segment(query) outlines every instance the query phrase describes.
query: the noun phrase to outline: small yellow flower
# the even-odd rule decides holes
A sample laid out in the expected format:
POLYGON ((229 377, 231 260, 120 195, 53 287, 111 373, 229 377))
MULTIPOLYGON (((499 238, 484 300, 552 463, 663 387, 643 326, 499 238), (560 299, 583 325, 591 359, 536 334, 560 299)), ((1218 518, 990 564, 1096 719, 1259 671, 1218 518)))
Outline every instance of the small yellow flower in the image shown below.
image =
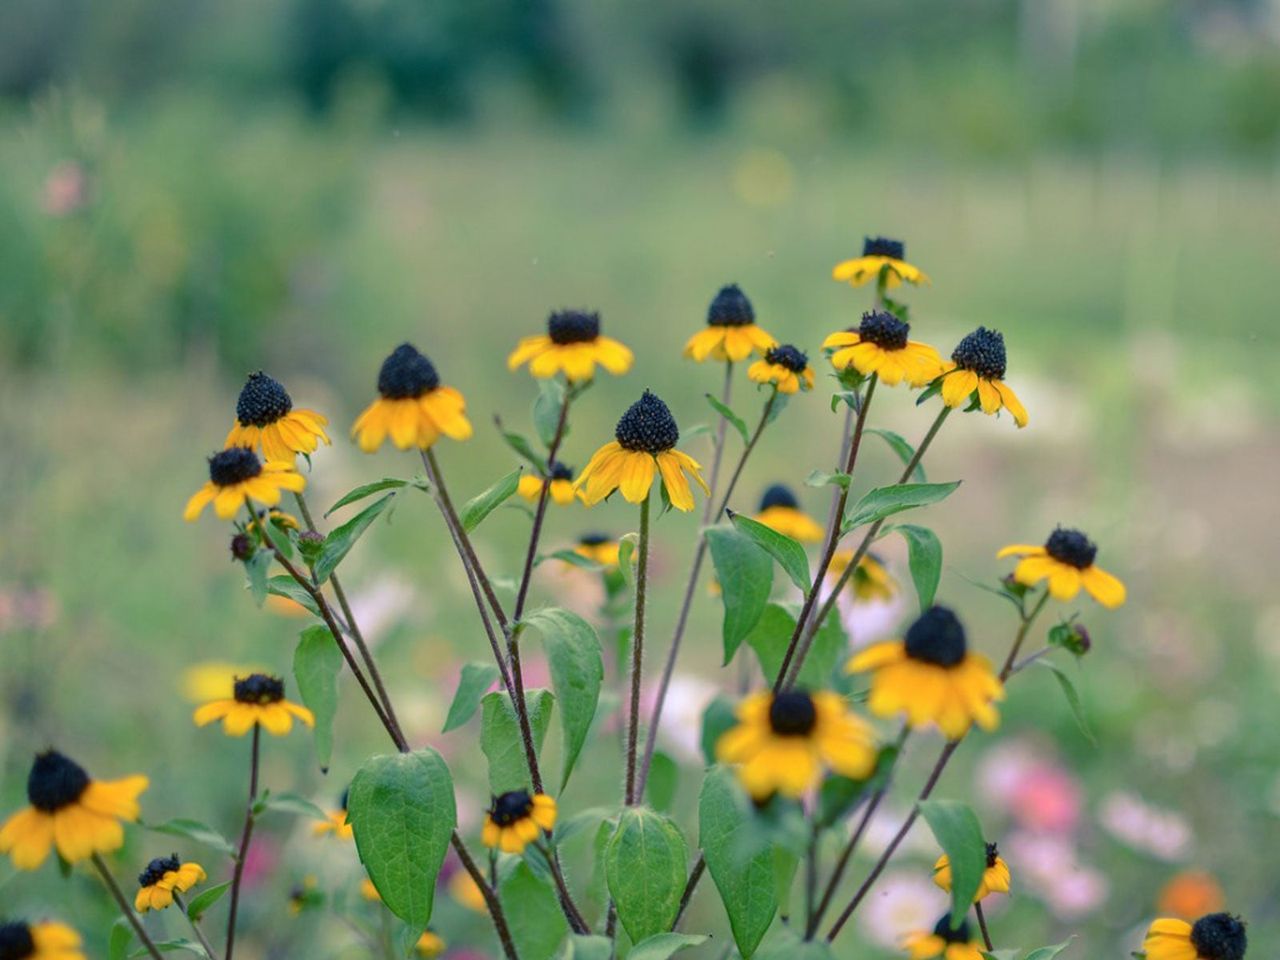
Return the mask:
POLYGON ((887 311, 874 311, 864 314, 859 327, 833 333, 824 340, 823 348, 831 351, 830 359, 836 370, 843 371, 851 368, 865 376, 876 374, 879 380, 890 387, 905 381, 912 387, 922 387, 943 373, 944 364, 936 349, 926 344, 908 339, 910 326, 887 311))
POLYGON ((478 913, 486 913, 488 909, 483 893, 471 875, 465 870, 459 869, 449 878, 448 889, 455 900, 464 907, 478 913))
POLYGON ((266 460, 292 462, 297 453, 312 454, 320 442, 331 443, 324 429, 328 419, 312 410, 294 409, 291 397, 278 381, 260 371, 250 375, 238 398, 236 410, 236 422, 226 438, 225 447, 246 447, 261 451, 266 460))
POLYGON ((1012 390, 1003 381, 1007 364, 1007 356, 1003 336, 999 332, 980 327, 962 339, 952 354, 950 361, 945 363, 940 386, 941 397, 946 406, 954 408, 965 405, 976 395, 979 407, 986 414, 995 415, 1003 408, 1010 412, 1018 429, 1024 427, 1029 423, 1026 410, 1012 390))
POLYGON ((221 451, 209 459, 209 481, 189 499, 184 512, 184 519, 189 522, 198 518, 207 504, 212 503, 219 519, 230 520, 250 499, 270 508, 279 503, 282 489, 297 493, 306 487, 306 479, 296 471, 293 461, 269 461, 264 464, 252 450, 242 447, 232 447, 221 451))
POLYGON ((377 387, 381 396, 361 413, 352 428, 352 434, 364 452, 375 452, 388 436, 397 448, 406 450, 412 447, 429 448, 443 435, 455 440, 466 440, 474 430, 465 415, 465 400, 455 388, 441 385, 439 375, 431 361, 406 342, 396 348, 381 365, 377 387))
POLYGON ((530 502, 536 503, 540 499, 544 482, 548 488, 549 499, 559 505, 571 505, 580 494, 575 492, 573 484, 573 470, 559 461, 550 464, 550 474, 546 478, 526 473, 520 478, 517 489, 519 495, 530 502))
POLYGON ((323 901, 323 895, 317 889, 318 882, 314 875, 305 875, 300 883, 294 885, 288 894, 289 910, 292 916, 297 917, 305 910, 319 906, 323 901))
POLYGON ((566 310, 551 313, 547 322, 547 334, 524 337, 507 359, 509 369, 514 370, 527 362, 534 378, 549 379, 562 371, 569 382, 576 383, 593 379, 597 363, 613 375, 625 374, 631 367, 634 357, 632 351, 618 341, 600 334, 600 317, 598 312, 566 310))
POLYGON ((193 719, 196 725, 202 727, 218 720, 222 720, 224 732, 229 736, 241 737, 259 724, 271 735, 282 736, 290 732, 295 717, 310 727, 314 727, 314 715, 305 707, 284 699, 284 683, 281 679, 263 674, 254 674, 235 681, 233 698, 217 699, 203 705, 194 712, 193 719))
POLYGON ((430 930, 426 930, 420 937, 415 945, 416 952, 421 956, 432 960, 444 953, 447 945, 443 938, 430 930))
POLYGON ((591 507, 619 489, 627 502, 640 503, 648 498, 655 476, 659 475, 672 506, 686 513, 694 508, 694 500, 686 472, 709 494, 698 463, 675 447, 679 439, 679 429, 666 404, 647 389, 641 398, 626 411, 617 423, 614 440, 599 448, 575 482, 574 487, 583 491, 585 503, 591 507))
POLYGON ((1224 913, 1214 913, 1202 917, 1193 924, 1181 919, 1157 919, 1150 926, 1143 945, 1147 960, 1243 960, 1247 947, 1246 925, 1240 918, 1224 913))
POLYGON ((205 870, 197 863, 182 863, 176 853, 168 857, 152 859, 138 878, 139 889, 135 897, 135 909, 140 912, 164 909, 173 904, 175 893, 184 893, 208 878, 205 870))
POLYGON ((759 509, 754 519, 777 532, 801 542, 819 542, 825 533, 820 525, 800 509, 799 503, 791 489, 781 484, 776 484, 769 487, 762 496, 759 509))
POLYGON ((581 556, 594 561, 603 567, 608 568, 616 567, 619 561, 620 547, 619 541, 607 534, 594 532, 581 535, 573 551, 581 556))
POLYGON ((777 793, 797 798, 816 786, 826 768, 852 779, 866 779, 874 770, 878 756, 871 727, 851 711, 839 695, 829 691, 810 692, 794 689, 775 694, 766 691, 746 697, 736 709, 737 725, 723 734, 716 743, 716 757, 720 762, 737 765, 738 778, 748 793, 759 802, 777 793))
POLYGON ((748 369, 748 378, 757 383, 774 385, 781 394, 794 394, 801 390, 811 390, 814 385, 814 374, 808 363, 807 355, 790 344, 767 348, 762 359, 753 363, 748 369))
POLYGON ((936 606, 926 611, 908 630, 904 641, 892 641, 874 645, 853 656, 845 669, 851 673, 872 672, 868 709, 877 716, 890 717, 902 714, 911 728, 934 724, 948 739, 957 740, 964 736, 975 722, 985 730, 994 730, 1000 719, 994 703, 1004 698, 1003 686, 985 657, 968 651, 964 628, 949 609, 936 606))
MULTIPOLYGON (((999 854, 997 845, 989 842, 986 846, 986 866, 979 886, 974 898, 976 904, 992 893, 1010 893, 1011 875, 1007 864, 999 854)), ((934 864, 933 880, 935 884, 948 893, 952 890, 952 872, 948 855, 944 854, 934 864)))
POLYGON ((932 932, 921 931, 908 935, 903 941, 903 946, 911 960, 978 960, 983 960, 982 945, 980 941, 972 939, 967 922, 962 922, 958 928, 952 928, 949 916, 945 916, 938 921, 932 932))
POLYGON ((706 328, 693 335, 684 347, 684 355, 700 362, 710 359, 722 361, 736 362, 746 359, 753 352, 760 354, 777 345, 776 339, 756 325, 753 307, 749 300, 735 283, 721 288, 709 307, 706 328))
POLYGON ((353 827, 347 818, 347 810, 349 794, 349 790, 343 792, 340 802, 339 809, 329 811, 326 820, 317 822, 312 826, 313 835, 318 837, 330 834, 341 840, 353 840, 353 827))
POLYGON ((81 938, 75 930, 64 924, 48 921, 30 924, 20 921, 0 923, 0 957, 15 960, 86 960, 81 948, 81 938))
POLYGON ((271 508, 267 510, 255 510, 252 518, 246 525, 246 531, 257 534, 261 533, 263 520, 283 531, 287 530, 300 531, 300 525, 295 517, 276 508, 271 508))
POLYGON ((518 854, 523 852, 526 845, 537 840, 541 830, 551 831, 556 823, 557 808, 555 799, 545 794, 530 795, 526 790, 515 790, 494 797, 490 808, 486 813, 481 840, 486 847, 497 848, 506 853, 518 854))
POLYGON ((1110 609, 1120 607, 1126 600, 1126 588, 1119 579, 1094 564, 1098 547, 1079 530, 1058 527, 1043 546, 1020 544, 1006 546, 998 552, 997 559, 1013 556, 1021 557, 1013 572, 1013 580, 1028 587, 1047 579, 1049 592, 1054 599, 1065 602, 1074 599, 1082 587, 1100 604, 1110 609))
MULTIPOLYGON (((849 587, 856 600, 863 602, 892 600, 898 591, 898 583, 879 558, 869 553, 862 557, 849 580, 849 587)), ((853 556, 853 550, 842 550, 835 553, 828 568, 828 575, 837 579, 843 574, 853 556)))
POLYGON ((878 278, 884 270, 886 279, 885 286, 891 288, 903 281, 916 285, 930 283, 929 279, 922 270, 905 261, 905 246, 903 242, 880 237, 864 238, 863 256, 839 263, 833 270, 833 279, 839 282, 846 282, 856 287, 878 278))
POLYGON ((95 781, 77 764, 57 751, 49 750, 36 756, 27 779, 27 794, 30 805, 10 816, 0 829, 0 853, 8 853, 16 870, 34 870, 41 865, 55 846, 61 858, 70 863, 86 860, 96 853, 109 853, 119 849, 125 840, 121 821, 136 821, 139 814, 138 796, 148 787, 147 776, 137 775, 113 781, 95 781))

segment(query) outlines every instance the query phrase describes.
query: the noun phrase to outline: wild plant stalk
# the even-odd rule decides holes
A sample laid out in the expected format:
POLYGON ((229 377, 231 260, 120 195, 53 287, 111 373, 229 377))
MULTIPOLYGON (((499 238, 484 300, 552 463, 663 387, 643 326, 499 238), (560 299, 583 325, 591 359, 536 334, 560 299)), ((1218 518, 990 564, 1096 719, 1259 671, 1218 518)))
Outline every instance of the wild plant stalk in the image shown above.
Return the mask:
POLYGON ((190 926, 197 939, 209 956, 210 960, 214 960, 217 955, 196 919, 189 914, 187 906, 178 892, 174 890, 173 895, 174 903, 187 918, 190 926))
POLYGON ((553 467, 566 431, 568 414, 573 394, 572 385, 566 385, 564 396, 561 404, 556 428, 551 442, 548 447, 547 466, 547 474, 543 479, 534 518, 513 614, 513 620, 519 621, 523 613, 529 588, 546 510, 553 467))
POLYGON ((994 950, 994 946, 989 931, 984 912, 980 902, 976 902, 974 905, 975 914, 978 921, 986 950, 989 952, 994 950))
POLYGON ((229 893, 229 907, 224 960, 232 960, 241 887, 250 843, 256 819, 255 806, 257 801, 259 780, 261 725, 255 722, 252 733, 250 772, 248 800, 229 893))
POLYGON ((95 852, 91 855, 91 860, 121 912, 128 921, 146 950, 154 960, 164 960, 163 956, 156 944, 147 931, 140 918, 124 894, 101 855, 95 852))
POLYGON ((648 579, 650 508, 650 497, 647 493, 640 505, 638 555, 635 592, 635 607, 630 678, 630 694, 626 759, 625 792, 624 796, 626 805, 631 806, 641 802, 637 792, 637 760, 640 714, 640 705, 648 579))

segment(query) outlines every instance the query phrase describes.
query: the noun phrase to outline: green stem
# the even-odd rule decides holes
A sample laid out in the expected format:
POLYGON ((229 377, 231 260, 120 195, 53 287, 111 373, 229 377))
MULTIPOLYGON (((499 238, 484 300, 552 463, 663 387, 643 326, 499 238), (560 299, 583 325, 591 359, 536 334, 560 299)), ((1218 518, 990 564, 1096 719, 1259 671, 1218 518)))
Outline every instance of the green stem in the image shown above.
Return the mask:
POLYGON ((994 951, 994 946, 989 931, 984 912, 980 902, 975 902, 974 907, 975 911, 982 935, 985 947, 988 952, 994 951))
POLYGON ((216 953, 195 918, 190 916, 186 905, 177 891, 173 891, 173 897, 174 903, 183 913, 186 917, 192 929, 198 940, 208 954, 211 960, 216 957, 216 953))
POLYGON ((543 480, 536 509, 520 582, 512 617, 513 621, 518 622, 523 614, 547 506, 552 471, 565 433, 572 394, 572 386, 567 384, 554 436, 548 448, 547 473, 543 480))
POLYGON ((260 762, 260 748, 261 726, 255 722, 252 733, 251 762, 248 800, 245 819, 235 864, 229 895, 229 910, 224 960, 232 960, 241 886, 249 847, 255 823, 254 807, 257 800, 260 762))
POLYGON ((163 956, 130 903, 125 896, 100 854, 92 853, 91 860, 123 915, 128 921, 147 951, 154 960, 163 960, 163 956))
POLYGON ((627 744, 625 791, 625 801, 628 806, 635 805, 640 802, 636 792, 637 778, 637 761, 643 657, 649 550, 650 497, 647 493, 640 506, 638 557, 635 594, 635 614, 632 644, 629 714, 627 744))

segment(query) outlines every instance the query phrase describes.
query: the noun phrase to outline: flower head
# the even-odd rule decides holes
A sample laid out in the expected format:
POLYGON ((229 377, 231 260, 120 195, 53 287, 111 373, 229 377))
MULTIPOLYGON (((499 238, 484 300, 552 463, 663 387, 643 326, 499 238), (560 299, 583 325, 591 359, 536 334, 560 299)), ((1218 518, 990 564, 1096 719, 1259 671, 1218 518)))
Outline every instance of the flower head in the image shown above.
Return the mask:
POLYGON ((744 360, 753 352, 761 354, 778 344, 772 336, 756 325, 754 310, 750 301, 742 290, 734 283, 721 288, 711 303, 707 315, 707 327, 692 336, 684 347, 684 355, 700 363, 708 359, 732 362, 744 360))
MULTIPOLYGON (((891 601, 898 592, 898 582, 889 572, 882 560, 874 554, 866 553, 859 561, 849 581, 849 588, 857 602, 891 601)), ((835 552, 828 568, 828 575, 837 578, 843 574, 853 557, 853 550, 844 550, 835 552)))
POLYGON ((152 859, 138 877, 139 889, 135 897, 135 909, 142 912, 167 908, 173 903, 175 893, 184 893, 207 878, 205 870, 197 863, 182 863, 176 852, 170 856, 152 859))
MULTIPOLYGON (((986 843, 986 866, 973 902, 979 902, 993 892, 1009 894, 1010 890, 1011 875, 1007 864, 999 854, 996 843, 986 843)), ((948 855, 944 854, 934 863, 933 880, 940 888, 949 893, 951 889, 952 879, 952 872, 948 855)))
POLYGON ((109 853, 119 849, 125 840, 121 821, 135 821, 139 814, 138 796, 148 787, 147 776, 137 775, 113 781, 96 781, 78 764, 56 750, 48 750, 35 756, 27 781, 28 806, 9 817, 0 830, 0 853, 9 853, 15 869, 32 871, 42 864, 55 845, 62 860, 72 863, 87 859, 96 853, 109 853))
POLYGON ((284 680, 266 674, 257 673, 235 680, 233 698, 217 699, 198 707, 193 716, 195 724, 202 727, 218 720, 222 720, 224 732, 229 736, 242 736, 258 725, 273 735, 282 736, 290 732, 295 717, 310 727, 314 727, 314 716, 309 709, 284 699, 284 680))
POLYGON ((558 505, 571 505, 577 495, 573 486, 573 469, 559 461, 554 461, 549 466, 548 474, 544 477, 528 474, 521 476, 517 489, 520 496, 531 502, 536 502, 540 499, 544 483, 547 487, 550 499, 558 505))
POLYGON ((1021 557, 1012 574, 1016 582, 1031 587, 1047 579, 1049 594, 1059 601, 1071 601, 1082 587, 1100 604, 1108 608, 1117 608, 1126 600, 1126 588, 1119 579, 1095 565, 1097 546, 1080 530, 1057 527, 1042 546, 1019 544, 1005 546, 997 554, 998 559, 1013 556, 1021 557))
POLYGON ((823 528, 802 510, 796 496, 790 488, 781 484, 774 484, 767 488, 762 497, 758 511, 754 519, 777 532, 802 542, 819 542, 823 536, 823 528))
POLYGON ((931 932, 919 932, 906 936, 903 945, 912 960, 983 960, 982 943, 973 939, 967 921, 953 928, 949 915, 941 918, 931 932))
POLYGON ((793 394, 801 390, 811 390, 814 385, 814 374, 808 363, 807 355, 794 346, 788 344, 768 348, 765 352, 763 358, 753 363, 748 369, 748 378, 757 383, 774 385, 780 393, 793 394))
POLYGON ((465 415, 465 400, 456 389, 442 385, 437 370, 430 360, 410 344, 404 343, 397 347, 384 361, 380 369, 377 385, 380 396, 357 418, 351 432, 365 452, 376 451, 388 436, 397 448, 405 450, 415 446, 424 449, 429 448, 443 435, 456 440, 464 440, 472 436, 472 427, 465 415))
POLYGON ((290 395, 279 382, 261 371, 249 375, 238 399, 236 409, 236 422, 226 438, 225 447, 246 447, 261 451, 266 460, 292 462, 297 453, 311 454, 316 450, 319 442, 331 443, 324 429, 328 419, 313 411, 294 408, 290 395))
POLYGON ((341 840, 353 840, 353 826, 348 820, 348 807, 349 789, 343 791, 337 809, 329 811, 326 820, 315 823, 312 828, 314 836, 321 836, 331 834, 341 840))
POLYGON ((81 948, 81 938, 75 930, 64 924, 48 921, 30 924, 20 921, 0 923, 0 957, 4 960, 86 960, 81 948))
POLYGON ((286 461, 269 461, 264 464, 252 450, 245 447, 230 447, 213 455, 208 461, 209 479, 189 500, 184 511, 184 519, 189 522, 198 518, 207 504, 212 503, 219 519, 230 520, 249 499, 268 507, 272 507, 279 503, 282 489, 297 493, 305 489, 306 479, 296 471, 292 458, 286 461))
POLYGON ((880 237, 866 237, 864 241, 862 256, 839 263, 833 270, 833 279, 839 282, 846 282, 855 287, 884 275, 886 287, 892 288, 903 281, 916 285, 930 283, 929 279, 922 271, 905 260, 905 244, 901 241, 880 237))
POLYGON ((551 831, 555 825, 557 809, 555 800, 544 794, 531 795, 525 790, 514 790, 493 797, 490 808, 486 813, 482 834, 482 841, 485 846, 499 849, 503 852, 517 854, 522 852, 527 844, 536 840, 542 830, 551 831))
POLYGON ((1003 408, 1008 410, 1019 428, 1026 427, 1028 420, 1027 412, 1013 391, 1003 381, 1006 369, 1007 357, 1003 335, 996 331, 980 327, 963 338, 952 353, 950 361, 944 364, 940 388, 942 400, 947 407, 959 407, 975 399, 978 407, 986 414, 995 415, 1003 408))
POLYGON ((872 672, 868 709, 877 716, 888 717, 903 714, 910 728, 934 724, 951 740, 959 740, 975 722, 985 730, 993 730, 1000 720, 994 702, 1004 699, 1003 685, 984 656, 968 651, 965 631, 953 612, 944 607, 935 606, 924 612, 909 628, 903 641, 891 641, 870 646, 853 657, 845 669, 851 673, 872 672))
POLYGON ((574 552, 607 568, 617 566, 619 561, 620 545, 617 539, 608 534, 600 532, 591 532, 580 535, 574 548, 574 552))
POLYGON ((600 334, 600 313, 578 310, 559 310, 551 313, 547 321, 547 333, 523 338, 508 358, 508 368, 514 370, 527 362, 533 377, 544 379, 553 377, 561 371, 570 383, 592 380, 597 363, 612 374, 621 375, 630 370, 634 357, 632 351, 616 340, 600 334))
POLYGON ((444 939, 438 934, 429 929, 423 932, 415 944, 415 949, 419 956, 432 960, 444 953, 447 945, 444 939))
POLYGON ((793 689, 778 693, 764 692, 746 697, 736 709, 737 725, 723 734, 716 743, 716 757, 721 762, 738 765, 738 777, 749 794, 757 801, 764 801, 775 793, 797 798, 816 786, 826 768, 852 779, 866 779, 874 769, 878 757, 871 727, 851 711, 836 692, 793 689))
POLYGON ((618 489, 630 503, 641 503, 648 498, 656 474, 660 476, 670 502, 677 509, 687 512, 693 510, 694 500, 686 472, 709 494, 698 463, 675 447, 679 439, 678 426, 667 405, 647 389, 617 422, 614 439, 597 450, 574 484, 574 488, 582 490, 584 502, 589 506, 598 503, 618 489))
POLYGON ((1156 919, 1149 929, 1143 945, 1147 960, 1243 960, 1248 944, 1245 923, 1238 917, 1223 913, 1215 913, 1201 917, 1193 923, 1178 919, 1156 919))
POLYGON ((892 387, 905 380, 911 387, 920 387, 933 380, 943 372, 944 364, 936 349, 926 344, 909 339, 910 325, 885 310, 865 313, 859 326, 830 334, 823 343, 823 348, 829 350, 832 363, 839 372, 851 369, 864 376, 876 374, 881 382, 892 387))

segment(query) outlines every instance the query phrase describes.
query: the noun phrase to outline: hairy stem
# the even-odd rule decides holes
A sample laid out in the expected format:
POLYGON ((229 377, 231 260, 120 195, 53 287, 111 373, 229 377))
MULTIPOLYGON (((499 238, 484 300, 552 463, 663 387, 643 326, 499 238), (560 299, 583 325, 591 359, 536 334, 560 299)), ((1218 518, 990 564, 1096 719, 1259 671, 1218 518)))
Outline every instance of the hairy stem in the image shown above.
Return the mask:
POLYGON ((548 501, 551 475, 565 431, 572 393, 572 387, 567 385, 561 405, 556 429, 548 450, 547 467, 549 472, 543 479, 523 568, 512 617, 515 622, 520 621, 525 605, 548 501))
POLYGON ((488 909, 505 956, 509 960, 520 960, 503 908, 494 888, 487 881, 458 833, 454 830, 451 837, 451 843, 463 866, 480 891, 488 909))
POLYGON ((224 960, 232 960, 236 928, 239 898, 248 851, 256 819, 254 809, 257 800, 260 762, 261 725, 255 722, 252 733, 251 757, 248 801, 229 894, 229 909, 224 960))
POLYGON ((124 894, 101 855, 96 852, 92 854, 91 860, 123 915, 129 922, 140 941, 154 960, 163 960, 163 956, 130 903, 124 894))
POLYGON ((640 506, 639 537, 635 597, 635 613, 632 646, 629 713, 627 739, 625 787, 625 802, 628 806, 637 804, 639 800, 636 789, 637 781, 637 759, 640 716, 640 706, 648 569, 650 510, 650 497, 647 493, 640 506))
POLYGON ((705 871, 706 865, 704 854, 700 851, 694 863, 682 894, 676 915, 672 924, 672 932, 678 927, 688 907, 697 886, 705 871))

